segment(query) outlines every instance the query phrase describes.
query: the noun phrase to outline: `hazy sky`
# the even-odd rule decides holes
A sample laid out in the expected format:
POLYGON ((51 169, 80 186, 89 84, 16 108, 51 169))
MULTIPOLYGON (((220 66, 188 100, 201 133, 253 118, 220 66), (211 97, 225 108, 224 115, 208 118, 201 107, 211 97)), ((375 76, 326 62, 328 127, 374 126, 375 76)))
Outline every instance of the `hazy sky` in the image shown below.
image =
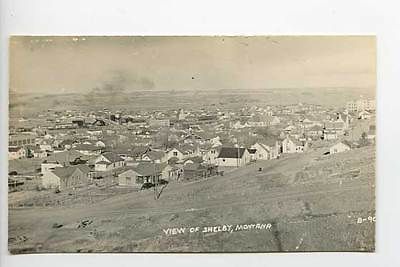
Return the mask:
POLYGON ((249 89, 312 87, 375 87, 376 57, 375 37, 281 37, 272 37, 13 37, 10 42, 10 89, 19 92, 40 92, 47 93, 88 92, 92 90, 122 90, 131 91, 136 90, 249 89))

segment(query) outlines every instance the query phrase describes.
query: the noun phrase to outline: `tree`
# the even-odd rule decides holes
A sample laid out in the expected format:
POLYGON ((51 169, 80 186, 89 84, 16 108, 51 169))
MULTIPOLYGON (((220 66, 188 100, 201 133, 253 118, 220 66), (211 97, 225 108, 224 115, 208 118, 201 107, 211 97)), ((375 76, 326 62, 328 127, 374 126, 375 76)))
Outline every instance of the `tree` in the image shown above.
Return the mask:
POLYGON ((27 158, 33 158, 34 156, 33 150, 29 148, 27 148, 27 158))
POLYGON ((363 132, 361 135, 360 141, 359 142, 361 147, 366 146, 369 144, 368 138, 367 138, 368 136, 366 132, 363 132))

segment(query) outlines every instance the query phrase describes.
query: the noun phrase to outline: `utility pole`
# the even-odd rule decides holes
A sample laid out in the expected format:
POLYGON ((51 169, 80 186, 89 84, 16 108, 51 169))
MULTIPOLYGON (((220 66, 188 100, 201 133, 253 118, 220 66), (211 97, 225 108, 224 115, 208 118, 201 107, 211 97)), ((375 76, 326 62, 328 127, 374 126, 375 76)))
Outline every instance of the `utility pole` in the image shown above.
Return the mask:
POLYGON ((240 147, 238 143, 237 144, 237 168, 239 168, 239 163, 240 151, 240 147))
POLYGON ((154 179, 154 199, 157 200, 158 198, 157 186, 156 171, 156 164, 154 159, 153 161, 153 173, 154 177, 153 175, 154 179))

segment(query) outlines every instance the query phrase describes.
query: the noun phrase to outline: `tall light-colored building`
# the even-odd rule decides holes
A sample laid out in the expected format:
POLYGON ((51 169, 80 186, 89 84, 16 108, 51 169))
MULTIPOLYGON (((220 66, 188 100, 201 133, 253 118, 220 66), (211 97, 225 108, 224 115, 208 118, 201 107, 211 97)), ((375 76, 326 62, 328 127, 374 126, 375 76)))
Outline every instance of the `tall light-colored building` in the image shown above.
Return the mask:
POLYGON ((360 100, 351 101, 346 104, 346 107, 348 111, 356 111, 371 110, 375 110, 376 108, 375 100, 362 99, 358 99, 360 100))
POLYGON ((187 113, 186 115, 183 109, 179 109, 178 114, 177 116, 178 120, 182 120, 186 119, 187 113))

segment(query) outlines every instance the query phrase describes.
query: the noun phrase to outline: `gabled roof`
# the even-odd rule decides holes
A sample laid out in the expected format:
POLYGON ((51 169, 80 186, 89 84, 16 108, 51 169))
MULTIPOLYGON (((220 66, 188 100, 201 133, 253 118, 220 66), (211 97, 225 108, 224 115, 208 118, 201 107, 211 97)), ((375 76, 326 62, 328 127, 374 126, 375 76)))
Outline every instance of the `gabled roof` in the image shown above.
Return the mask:
POLYGON ((53 171, 53 173, 62 179, 66 179, 69 178, 78 168, 82 173, 86 174, 90 172, 90 168, 88 166, 84 165, 75 165, 77 166, 59 167, 55 168, 53 171))
POLYGON ((222 147, 219 153, 218 158, 242 158, 242 157, 246 150, 246 148, 227 147, 222 147))
POLYGON ((90 172, 91 171, 90 167, 84 164, 78 164, 80 165, 75 165, 75 167, 79 168, 82 172, 86 174, 90 172))
POLYGON ((301 141, 293 138, 287 137, 283 140, 288 140, 288 142, 291 142, 297 146, 303 146, 308 142, 304 141, 301 141))
POLYGON ((193 162, 194 163, 199 163, 203 162, 203 161, 202 157, 191 157, 186 159, 185 158, 184 162, 189 161, 189 160, 193 162))
POLYGON ((270 148, 266 145, 262 143, 255 143, 257 144, 261 147, 268 152, 270 151, 270 148))
POLYGON ((331 146, 332 147, 336 146, 340 144, 347 146, 350 148, 353 148, 354 146, 354 144, 346 140, 341 140, 343 141, 338 142, 331 146))
POLYGON ((203 137, 199 135, 194 133, 191 133, 187 135, 182 138, 187 139, 199 140, 203 139, 203 137))
POLYGON ((104 156, 108 161, 112 163, 117 162, 123 161, 123 160, 118 154, 111 152, 106 152, 101 155, 104 156))
POLYGON ((142 162, 137 165, 137 166, 131 168, 134 170, 134 171, 143 176, 151 176, 155 174, 155 173, 159 173, 165 168, 167 164, 156 164, 148 162, 142 162))
POLYGON ((10 152, 17 152, 21 150, 23 148, 19 147, 9 147, 8 150, 10 152))
POLYGON ((56 153, 53 154, 45 158, 44 160, 48 162, 57 162, 61 164, 72 162, 78 158, 86 158, 86 156, 75 150, 71 150, 67 151, 64 151, 56 153))
POLYGON ((53 173, 57 176, 63 179, 65 179, 71 176, 76 169, 76 167, 74 166, 70 166, 68 167, 58 167, 53 170, 53 173))
POLYGON ((126 166, 128 167, 124 167, 118 175, 120 175, 124 174, 128 172, 133 172, 139 175, 142 175, 140 174, 135 171, 135 167, 131 166, 126 166))
POLYGON ((347 146, 351 148, 357 147, 356 146, 354 143, 347 140, 343 140, 340 142, 347 146))
POLYGON ((361 110, 363 111, 359 112, 359 114, 363 114, 370 115, 371 113, 366 110, 361 110))
POLYGON ((151 160, 155 160, 163 158, 165 156, 165 152, 161 151, 154 150, 150 150, 143 154, 143 156, 148 156, 151 160))
POLYGON ((137 147, 133 147, 131 151, 134 156, 138 156, 142 154, 147 153, 145 152, 152 150, 148 147, 146 146, 135 146, 137 147))
POLYGON ((97 146, 90 144, 77 144, 74 148, 75 150, 82 151, 97 151, 101 150, 101 148, 97 146))

